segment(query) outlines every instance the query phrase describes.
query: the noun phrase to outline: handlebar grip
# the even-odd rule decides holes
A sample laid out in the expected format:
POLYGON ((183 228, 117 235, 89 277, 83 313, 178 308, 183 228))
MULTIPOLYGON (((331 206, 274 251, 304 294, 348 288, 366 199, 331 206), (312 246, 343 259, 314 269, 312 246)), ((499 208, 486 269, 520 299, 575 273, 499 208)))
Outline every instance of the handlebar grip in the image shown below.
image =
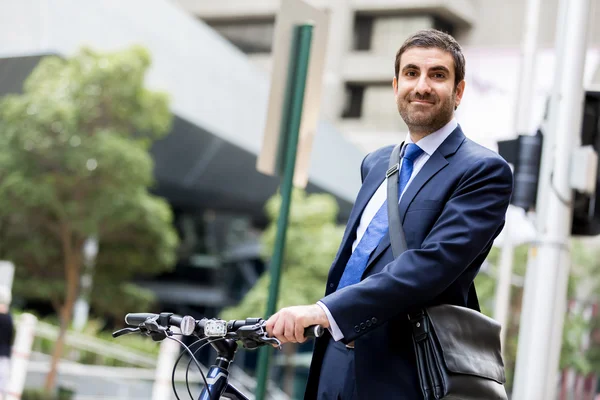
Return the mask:
POLYGON ((149 318, 153 318, 158 316, 157 314, 149 313, 129 313, 125 316, 125 320, 126 324, 133 326, 138 326, 143 323, 149 318))
POLYGON ((325 329, 320 325, 313 325, 306 328, 305 328, 304 332, 304 336, 307 338, 316 338, 321 337, 324 333, 325 329))

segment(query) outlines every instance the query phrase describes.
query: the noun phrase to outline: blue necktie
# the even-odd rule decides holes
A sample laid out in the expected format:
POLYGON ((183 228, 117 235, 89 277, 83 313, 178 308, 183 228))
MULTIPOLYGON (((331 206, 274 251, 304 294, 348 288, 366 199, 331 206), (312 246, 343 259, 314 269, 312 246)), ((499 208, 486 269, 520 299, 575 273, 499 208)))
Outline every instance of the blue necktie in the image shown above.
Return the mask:
MULTIPOLYGON (((362 275, 366 268, 368 259, 388 230, 388 223, 387 200, 386 200, 371 221, 359 243, 352 254, 346 266, 337 288, 338 290, 344 287, 360 282, 362 275)), ((413 143, 408 143, 402 161, 400 173, 399 193, 401 195, 412 174, 414 160, 423 153, 423 150, 413 143)))

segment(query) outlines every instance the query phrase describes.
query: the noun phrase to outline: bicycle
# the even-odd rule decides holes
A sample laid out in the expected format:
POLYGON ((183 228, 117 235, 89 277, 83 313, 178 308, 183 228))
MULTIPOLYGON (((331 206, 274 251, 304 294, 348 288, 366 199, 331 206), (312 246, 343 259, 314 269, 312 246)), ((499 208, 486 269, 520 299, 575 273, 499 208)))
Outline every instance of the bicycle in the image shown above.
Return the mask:
MULTIPOLYGON (((280 348, 281 344, 279 340, 268 336, 265 327, 266 321, 261 318, 248 318, 244 320, 233 320, 229 321, 204 318, 197 320, 190 316, 180 316, 170 313, 164 313, 159 314, 141 313, 130 313, 125 316, 125 323, 130 326, 113 332, 112 336, 116 338, 125 334, 138 333, 149 336, 156 342, 169 339, 179 342, 185 349, 180 355, 173 368, 172 383, 175 396, 179 400, 175 386, 175 372, 177 364, 186 352, 190 354, 191 358, 186 371, 186 386, 189 394, 193 399, 187 378, 187 373, 193 361, 200 371, 204 384, 199 400, 215 400, 223 398, 234 400, 250 400, 242 392, 228 382, 229 378, 229 367, 233 360, 238 347, 239 341, 245 349, 253 350, 266 345, 274 345, 280 348), (211 365, 206 377, 194 355, 208 343, 217 351, 215 363, 211 365), (171 327, 179 328, 182 336, 194 336, 199 339, 188 347, 180 340, 172 337, 176 334, 171 331, 171 327), (190 347, 203 341, 207 341, 193 352, 190 347)), ((323 327, 316 325, 305 328, 304 336, 308 338, 320 337, 324 331, 323 327)))

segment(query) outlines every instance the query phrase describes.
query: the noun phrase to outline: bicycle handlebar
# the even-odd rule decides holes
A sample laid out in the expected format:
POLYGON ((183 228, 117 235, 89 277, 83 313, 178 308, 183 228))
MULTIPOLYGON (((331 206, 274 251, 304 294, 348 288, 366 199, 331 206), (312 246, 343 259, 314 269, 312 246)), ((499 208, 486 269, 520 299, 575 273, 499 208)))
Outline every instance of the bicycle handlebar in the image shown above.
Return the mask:
MULTIPOLYGON (((271 345, 281 348, 281 343, 276 337, 269 337, 265 328, 266 322, 263 318, 248 318, 244 320, 234 320, 228 321, 204 318, 197 320, 190 316, 181 316, 170 313, 153 314, 149 313, 130 313, 125 316, 125 323, 130 326, 112 333, 115 338, 125 334, 134 333, 141 333, 150 337, 155 341, 160 341, 167 338, 175 340, 182 344, 191 356, 188 370, 192 360, 195 361, 203 378, 205 389, 202 393, 201 398, 211 398, 213 393, 218 398, 225 390, 233 390, 229 393, 241 393, 227 382, 228 368, 238 347, 238 341, 247 349, 254 349, 267 345, 271 345), (217 358, 209 373, 210 377, 222 376, 223 378, 209 384, 195 356, 196 352, 208 343, 217 351, 217 358), (172 337, 175 333, 169 329, 173 326, 178 327, 185 336, 197 336, 200 340, 194 342, 194 344, 207 341, 194 352, 181 341, 172 337)), ((305 328, 304 334, 305 338, 321 337, 324 332, 324 327, 317 325, 305 328)), ((173 377, 177 365, 182 353, 173 368, 173 377)))
POLYGON ((146 320, 158 317, 158 314, 146 313, 128 313, 125 317, 125 323, 128 325, 132 325, 137 326, 144 323, 146 320))
MULTIPOLYGON (((170 326, 179 327, 183 335, 196 335, 200 337, 214 337, 229 338, 242 341, 246 347, 254 347, 264 344, 275 344, 275 338, 268 337, 264 328, 266 321, 260 318, 248 318, 244 320, 235 320, 227 321, 216 319, 209 319, 205 318, 197 320, 189 316, 181 316, 169 313, 154 314, 152 313, 130 313, 125 316, 125 321, 128 325, 140 328, 150 333, 158 334, 157 339, 164 335, 170 326)), ((304 335, 307 338, 313 338, 322 336, 324 332, 324 328, 318 324, 305 328, 304 335)))

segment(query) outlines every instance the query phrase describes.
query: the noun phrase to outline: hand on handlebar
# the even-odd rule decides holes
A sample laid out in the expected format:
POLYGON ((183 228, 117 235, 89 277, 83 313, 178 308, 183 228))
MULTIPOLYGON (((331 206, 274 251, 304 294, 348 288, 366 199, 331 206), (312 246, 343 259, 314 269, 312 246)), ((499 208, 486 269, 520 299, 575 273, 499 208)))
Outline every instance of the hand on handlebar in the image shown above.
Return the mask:
POLYGON ((325 328, 329 327, 329 322, 325 313, 318 304, 304 306, 297 306, 284 308, 269 318, 266 323, 266 329, 269 335, 277 338, 282 343, 304 343, 307 339, 304 333, 306 328, 313 325, 319 325, 325 328))

